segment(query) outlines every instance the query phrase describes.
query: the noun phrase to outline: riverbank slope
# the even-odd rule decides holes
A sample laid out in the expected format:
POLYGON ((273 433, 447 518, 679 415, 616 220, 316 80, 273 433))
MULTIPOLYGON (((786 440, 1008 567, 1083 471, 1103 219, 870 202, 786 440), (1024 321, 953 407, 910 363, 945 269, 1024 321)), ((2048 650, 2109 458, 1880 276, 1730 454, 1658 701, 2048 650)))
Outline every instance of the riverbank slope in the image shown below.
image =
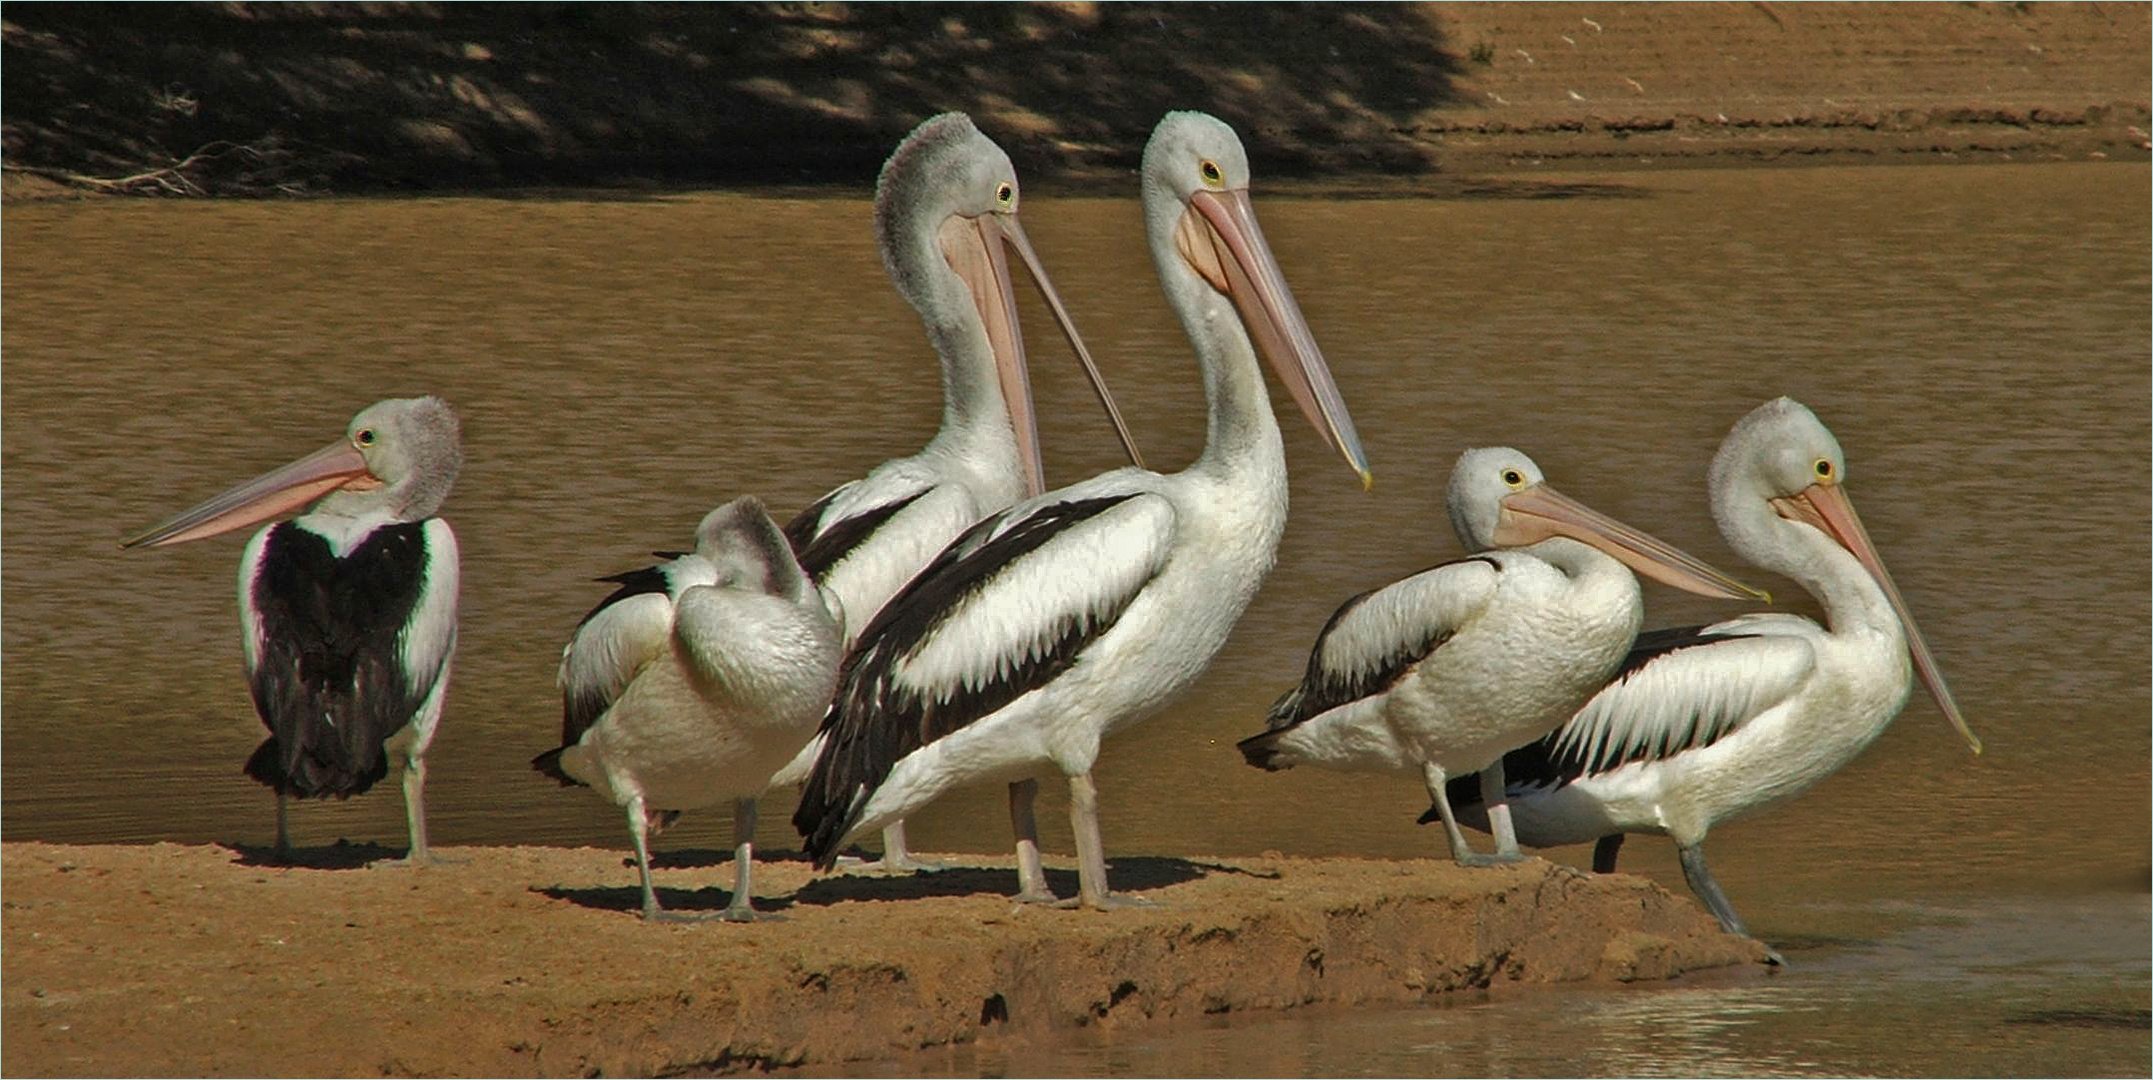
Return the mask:
MULTIPOLYGON (((634 869, 615 851, 526 847, 451 849, 463 863, 417 870, 365 867, 387 851, 359 846, 311 850, 302 868, 266 865, 263 851, 212 846, 65 846, 18 842, 0 846, 6 913, 0 924, 0 1069, 11 1075, 659 1075, 873 1059, 982 1039, 1029 1038, 1086 1027, 1131 1029, 1216 1013, 1328 1004, 1402 1003, 1499 984, 1661 979, 1698 968, 1758 962, 1762 947, 1721 933, 1697 905, 1639 877, 1588 875, 1538 859, 1512 868, 1470 870, 1433 860, 1123 858, 1113 862, 1117 886, 1157 906, 1102 914, 1014 905, 1014 871, 991 862, 908 877, 815 876, 797 859, 757 867, 758 905, 783 921, 652 925, 638 919, 634 869)), ((656 875, 663 904, 710 913, 725 903, 729 855, 669 852, 656 875)), ((1074 892, 1074 870, 1051 869, 1058 891, 1074 892)))
POLYGON ((1204 108, 1238 127, 1262 176, 1387 176, 1425 179, 1498 170, 1809 162, 2146 159, 2153 28, 2146 3, 1802 4, 1439 3, 1382 5, 1029 4, 430 5, 237 3, 139 6, 17 5, 0 22, 0 132, 10 189, 232 194, 486 189, 506 186, 832 184, 861 190, 902 133, 933 111, 965 109, 1034 177, 1120 192, 1149 130, 1166 109, 1204 108))

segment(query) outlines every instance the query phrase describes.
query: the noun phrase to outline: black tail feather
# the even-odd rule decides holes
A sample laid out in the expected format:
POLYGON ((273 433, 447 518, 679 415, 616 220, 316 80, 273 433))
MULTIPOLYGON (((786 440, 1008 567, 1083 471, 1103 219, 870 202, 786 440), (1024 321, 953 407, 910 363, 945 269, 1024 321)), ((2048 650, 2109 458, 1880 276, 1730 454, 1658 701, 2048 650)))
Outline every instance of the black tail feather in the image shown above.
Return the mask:
POLYGON ((287 796, 301 798, 348 798, 365 792, 387 775, 388 757, 377 750, 361 769, 352 769, 340 761, 326 760, 322 753, 288 754, 280 741, 273 737, 262 741, 242 768, 245 775, 287 796))
POLYGON ((533 758, 530 764, 534 770, 555 780, 563 787, 587 786, 567 774, 561 764, 561 757, 570 746, 564 746, 545 752, 533 758))
POLYGON ((1268 731, 1243 739, 1236 744, 1247 764, 1270 771, 1282 771, 1291 767, 1291 763, 1280 763, 1281 754, 1276 744, 1280 738, 1292 729, 1281 728, 1268 731))

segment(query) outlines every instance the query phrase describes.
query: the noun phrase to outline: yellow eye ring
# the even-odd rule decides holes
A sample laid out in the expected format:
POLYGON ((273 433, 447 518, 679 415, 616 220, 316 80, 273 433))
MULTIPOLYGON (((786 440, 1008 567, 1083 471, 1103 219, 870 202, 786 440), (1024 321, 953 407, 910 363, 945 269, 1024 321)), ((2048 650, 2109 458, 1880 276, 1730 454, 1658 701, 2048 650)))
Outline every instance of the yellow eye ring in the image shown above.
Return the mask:
POLYGON ((1212 160, 1206 159, 1201 161, 1199 171, 1201 177, 1206 184, 1217 186, 1223 183, 1223 173, 1219 166, 1212 160))
POLYGON ((1513 488, 1522 486, 1524 482, 1523 474, 1518 469, 1505 469, 1502 474, 1502 479, 1505 484, 1513 488))
POLYGON ((1015 194, 1014 184, 1004 181, 998 185, 995 195, 998 206, 1007 207, 1013 205, 1015 194))
POLYGON ((1813 468, 1816 476, 1820 479, 1829 479, 1834 475, 1834 469, 1832 463, 1827 459, 1818 459, 1814 464, 1813 468))

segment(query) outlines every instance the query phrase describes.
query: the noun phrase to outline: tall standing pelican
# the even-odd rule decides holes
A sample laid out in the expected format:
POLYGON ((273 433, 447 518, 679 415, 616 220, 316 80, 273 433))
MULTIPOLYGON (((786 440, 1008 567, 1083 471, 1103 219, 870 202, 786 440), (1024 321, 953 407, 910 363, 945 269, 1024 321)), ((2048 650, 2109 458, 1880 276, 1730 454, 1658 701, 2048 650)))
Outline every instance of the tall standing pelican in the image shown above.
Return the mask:
POLYGON ((1846 459, 1835 437, 1807 407, 1784 396, 1752 410, 1726 436, 1708 473, 1713 515, 1730 546, 1751 563, 1795 579, 1824 605, 1825 626, 1793 614, 1757 613, 1706 626, 1656 631, 1643 635, 1615 678, 1556 732, 1507 756, 1511 814, 1519 840, 1537 847, 1597 841, 1595 869, 1612 872, 1624 833, 1658 833, 1674 839, 1688 884, 1727 931, 1748 934, 1707 867, 1701 846, 1713 825, 1792 797, 1839 769, 1874 741, 1907 704, 1916 672, 1944 715, 1977 755, 1981 749, 1846 493, 1846 459))
POLYGON ((696 550, 674 561, 683 585, 668 632, 633 643, 635 677, 600 716, 574 739, 534 760, 534 767, 565 784, 589 784, 625 810, 639 866, 644 919, 682 919, 660 907, 649 872, 648 837, 655 824, 680 812, 731 800, 735 826, 735 884, 721 919, 752 922, 753 836, 759 799, 773 773, 810 739, 831 698, 842 652, 841 611, 802 571, 787 541, 759 501, 749 495, 709 512, 698 528, 696 550))
MULTIPOLYGON (((1288 487, 1282 443, 1257 358, 1259 344, 1316 427, 1366 483, 1369 474, 1350 416, 1254 217, 1245 152, 1230 126, 1202 113, 1176 111, 1158 124, 1142 157, 1142 199, 1150 247, 1167 296, 1197 351, 1209 412, 1206 447, 1192 467, 1171 476, 1127 467, 1019 504, 974 526, 906 587, 858 636, 823 735, 828 739, 793 818, 814 861, 827 868, 849 836, 903 817, 958 783, 1031 778, 1051 767, 1069 777, 1082 906, 1101 909, 1120 901, 1108 889, 1091 770, 1104 737, 1171 702, 1208 666, 1271 566, 1286 519, 1288 487)), ((1052 901, 1032 834, 1017 823, 1020 900, 1052 901)))
MULTIPOLYGON (((940 432, 917 454, 892 460, 821 497, 784 528, 806 574, 837 597, 847 615, 847 642, 917 572, 972 523, 1044 488, 1033 402, 1007 253, 1019 256, 1068 339, 1132 459, 1141 462, 1107 387, 1018 222, 1018 179, 1005 153, 959 112, 925 120, 899 144, 879 175, 874 211, 876 235, 885 265, 899 293, 918 312, 940 361, 945 409, 940 432)), ((564 699, 563 743, 572 745, 635 676, 633 643, 665 635, 682 590, 699 578, 693 563, 678 561, 605 579, 621 586, 585 618, 564 650, 558 676, 564 699)), ((919 867, 907 854, 900 820, 885 830, 882 866, 891 870, 919 867)), ((816 739, 773 777, 773 785, 796 785, 806 777, 821 744, 816 739)))
POLYGON ((1333 614, 1316 641, 1303 682, 1282 696, 1267 719, 1267 730, 1238 744, 1248 763, 1272 771, 1303 764, 1376 771, 1406 771, 1422 777, 1445 823, 1456 862, 1473 866, 1522 859, 1502 806, 1503 753, 1539 737, 1563 722, 1615 672, 1640 628, 1644 601, 1633 571, 1701 595, 1726 599, 1769 598, 1669 544, 1594 511, 1548 486, 1539 467, 1520 451, 1504 447, 1467 450, 1454 466, 1447 499, 1454 530, 1470 555, 1350 599, 1333 614), (1498 844, 1493 856, 1472 853, 1444 797, 1447 777, 1480 771, 1498 844))
POLYGON ((382 401, 357 413, 343 438, 300 460, 251 480, 124 541, 123 548, 159 546, 212 537, 305 508, 302 515, 258 530, 242 553, 238 581, 245 671, 257 712, 270 734, 245 764, 245 773, 277 792, 276 852, 291 857, 286 799, 357 795, 384 777, 392 758, 401 763, 410 845, 404 864, 430 863, 424 806, 425 760, 441 712, 457 636, 459 557, 455 533, 437 514, 462 463, 459 419, 445 401, 424 397, 382 401))

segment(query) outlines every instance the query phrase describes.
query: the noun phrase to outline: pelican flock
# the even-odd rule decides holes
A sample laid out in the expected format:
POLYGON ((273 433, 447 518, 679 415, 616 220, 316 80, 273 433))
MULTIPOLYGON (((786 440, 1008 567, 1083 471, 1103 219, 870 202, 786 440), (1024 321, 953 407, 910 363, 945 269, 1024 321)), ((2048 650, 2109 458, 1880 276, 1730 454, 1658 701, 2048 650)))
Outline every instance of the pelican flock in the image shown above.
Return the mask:
POLYGON ((440 718, 457 636, 459 558, 456 537, 447 522, 435 517, 462 467, 460 425, 454 410, 436 397, 381 401, 354 416, 344 437, 306 457, 239 485, 123 542, 123 548, 161 546, 212 537, 305 508, 298 517, 256 531, 242 553, 238 582, 244 666, 254 705, 270 735, 246 762, 244 773, 276 791, 276 853, 291 857, 286 800, 360 795, 385 776, 392 759, 402 765, 410 846, 403 863, 420 864, 434 860, 427 843, 424 758, 440 718))
POLYGON ((1709 478, 1712 512, 1729 545, 1752 564, 1790 576, 1824 604, 1825 626, 1792 614, 1757 613, 1706 626, 1657 631, 1642 636, 1616 677, 1551 735, 1506 755, 1508 812, 1520 840, 1536 847, 1596 841, 1595 869, 1610 873, 1625 833, 1658 833, 1672 838, 1691 889, 1728 932, 1748 932, 1706 866, 1702 845, 1713 825, 1792 797, 1844 766, 1877 738, 1908 702, 1915 673, 1974 754, 1982 750, 1846 492, 1846 457, 1833 435, 1807 407, 1787 397, 1758 406, 1731 429, 1712 463, 1709 478))
MULTIPOLYGON (((681 812, 730 802, 737 848, 727 921, 752 921, 757 800, 772 784, 803 786, 792 820, 814 865, 829 870, 853 839, 882 829, 884 869, 911 869, 902 821, 961 784, 1007 783, 1019 900, 1101 910, 1141 902, 1110 890, 1093 772, 1108 736, 1170 705, 1211 665, 1274 563, 1287 516, 1289 478, 1263 363, 1366 488, 1371 471, 1340 392, 1254 214, 1248 156, 1231 126, 1200 112, 1169 112, 1152 131, 1140 164, 1143 231, 1164 292, 1194 351, 1208 414, 1203 452, 1180 473, 1147 471, 1097 367, 1018 221, 1019 187, 1009 157, 960 113, 932 116, 897 145, 876 182, 876 241, 895 288, 919 316, 941 367, 943 423, 925 447, 826 493, 780 528, 757 497, 739 496, 703 517, 691 551, 605 581, 618 586, 578 623, 561 655, 562 739, 531 765, 563 784, 590 786, 625 812, 647 919, 704 917, 665 910, 651 881, 649 838, 681 812), (1048 491, 1010 261, 1022 262, 1079 361, 1133 464, 1048 491), (1069 783, 1079 891, 1065 900, 1048 887, 1033 811, 1040 777, 1058 771, 1069 783)), ((1595 841, 1594 868, 1611 872, 1625 833, 1670 835, 1691 888, 1727 932, 1747 933, 1704 861, 1712 826, 1796 795, 1856 757, 1903 710, 1917 676, 1976 754, 1976 739, 1846 493, 1846 458, 1830 431, 1804 406, 1783 397, 1751 411, 1727 435, 1709 471, 1711 511, 1730 547, 1754 565, 1789 576, 1823 603, 1824 623, 1775 612, 1646 633, 1639 575, 1715 599, 1770 599, 1691 555, 1558 494, 1524 453, 1501 447, 1465 451, 1449 479, 1448 512, 1468 555, 1346 600, 1317 634, 1304 674, 1238 749, 1250 765, 1409 772, 1424 783, 1459 864, 1515 862, 1533 848, 1595 841), (1473 852, 1460 822, 1492 832, 1494 852, 1473 852)), ((439 512, 463 461, 456 413, 435 397, 382 401, 358 413, 340 440, 123 541, 126 548, 181 543, 267 522, 245 547, 238 577, 245 672, 267 736, 244 771, 277 792, 277 852, 289 857, 288 799, 358 795, 401 765, 413 863, 428 863, 425 771, 457 644, 458 545, 439 512)))
POLYGON ((1238 744, 1248 763, 1273 771, 1304 763, 1351 769, 1412 772, 1424 778, 1459 864, 1514 862, 1523 858, 1504 811, 1504 753, 1560 725, 1615 672, 1640 628, 1644 602, 1632 569, 1667 584, 1718 599, 1770 599, 1665 542, 1613 520, 1552 489, 1530 457, 1506 447, 1466 450, 1453 469, 1448 500, 1453 526, 1470 555, 1348 600, 1329 620, 1314 646, 1305 679, 1282 697, 1267 718, 1267 730, 1238 744), (1445 792, 1448 777, 1479 771, 1498 850, 1491 856, 1473 853, 1457 824, 1445 792))
MULTIPOLYGON (((859 635, 824 733, 827 739, 794 818, 813 860, 827 868, 850 836, 903 817, 960 783, 1026 780, 1051 767, 1069 778, 1082 906, 1111 906, 1091 771, 1105 736, 1165 706, 1206 668, 1270 568, 1286 518, 1287 484, 1283 447, 1257 357, 1258 343, 1318 429, 1365 481, 1368 469, 1349 415, 1253 214, 1246 154, 1231 128, 1211 116, 1183 112, 1162 119, 1142 155, 1142 202, 1152 254, 1165 292, 1196 350, 1210 413, 1206 449, 1188 470, 1167 476, 1130 466, 1021 503, 974 526, 916 577, 859 635)), ((1052 900, 1030 836, 1019 827, 1020 898, 1052 900)))
MULTIPOLYGON (((919 314, 940 361, 945 413, 938 434, 918 453, 889 461, 826 494, 793 518, 784 530, 802 568, 843 609, 847 644, 912 576, 972 523, 1044 488, 1035 413, 1008 254, 1018 255, 1057 319, 1132 460, 1141 460, 1106 385, 1018 221, 1018 180, 1006 154, 962 114, 949 113, 922 122, 895 150, 878 177, 874 217, 878 246, 896 289, 919 314)), ((558 674, 563 698, 563 744, 571 744, 598 719, 633 679, 646 655, 615 643, 665 634, 683 589, 696 582, 703 563, 693 556, 606 579, 621 586, 581 621, 564 651, 558 674)), ((803 781, 822 745, 807 741, 769 781, 785 787, 803 781)), ((900 821, 884 830, 883 868, 897 871, 919 865, 907 855, 900 821)))

